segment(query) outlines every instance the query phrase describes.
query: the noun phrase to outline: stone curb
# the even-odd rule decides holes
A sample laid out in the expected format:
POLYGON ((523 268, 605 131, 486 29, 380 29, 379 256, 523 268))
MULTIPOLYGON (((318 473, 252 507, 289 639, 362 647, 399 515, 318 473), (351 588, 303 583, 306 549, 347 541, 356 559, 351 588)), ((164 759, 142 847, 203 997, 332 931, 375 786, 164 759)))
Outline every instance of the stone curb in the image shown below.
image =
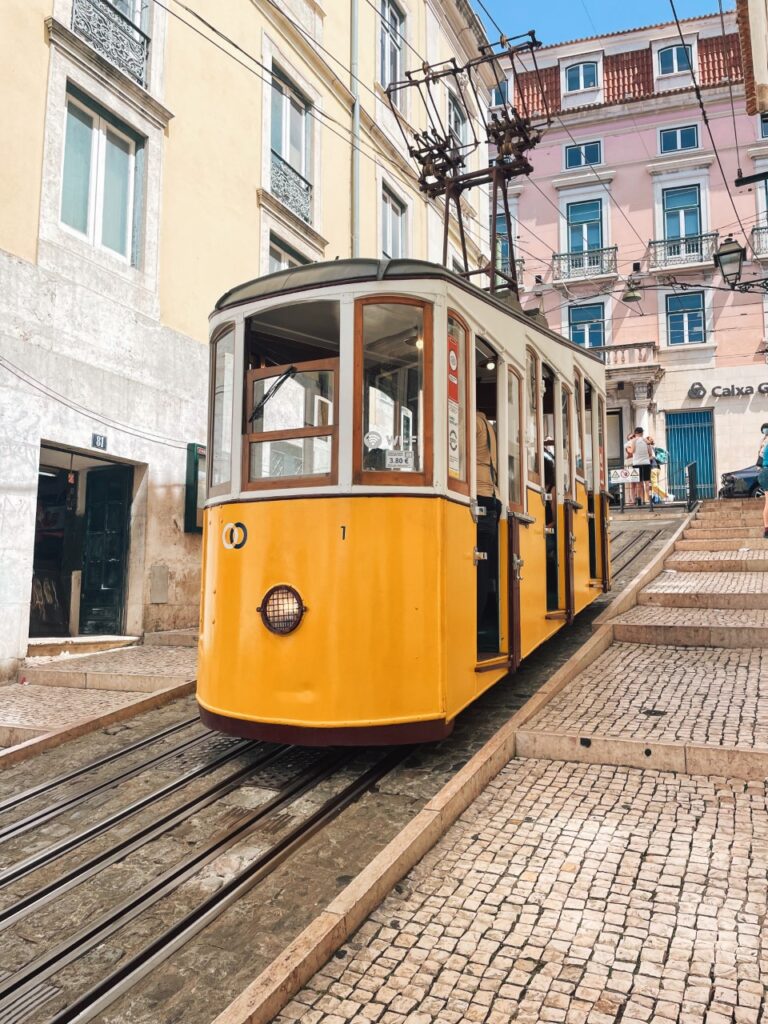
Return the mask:
POLYGON ((682 537, 695 517, 695 513, 691 512, 682 520, 680 525, 660 550, 651 564, 647 566, 612 600, 610 604, 593 622, 593 629, 598 630, 608 624, 618 615, 637 605, 639 593, 663 571, 666 559, 675 551, 675 545, 682 537))
POLYGON ((37 736, 10 748, 0 754, 0 770, 9 767, 50 749, 99 729, 168 703, 179 697, 186 696, 194 692, 194 680, 156 691, 126 706, 90 719, 84 719, 56 730, 37 736))
POLYGON ((594 634, 487 742, 294 941, 216 1018, 213 1024, 268 1024, 312 976, 359 927, 399 880, 405 876, 447 831, 505 765, 515 756, 518 730, 552 700, 567 684, 605 651, 613 641, 613 626, 605 625, 594 634))

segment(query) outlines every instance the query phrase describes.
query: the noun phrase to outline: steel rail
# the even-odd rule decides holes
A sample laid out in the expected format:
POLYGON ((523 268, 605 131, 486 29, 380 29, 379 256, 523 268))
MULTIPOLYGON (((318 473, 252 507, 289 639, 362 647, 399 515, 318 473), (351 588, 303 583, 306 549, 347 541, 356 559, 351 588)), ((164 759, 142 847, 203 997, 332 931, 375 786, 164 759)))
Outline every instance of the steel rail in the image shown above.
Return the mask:
MULTIPOLYGON (((242 741, 206 763, 190 770, 184 774, 91 826, 48 847, 13 865, 0 874, 0 889, 60 857, 168 795, 176 791, 196 778, 209 773, 255 745, 254 741, 242 741)), ((4 910, 0 914, 0 920, 3 920, 4 910)))
POLYGON ((101 767, 163 738, 199 722, 199 717, 195 716, 159 731, 126 747, 97 759, 77 769, 56 777, 48 782, 40 784, 4 800, 0 801, 0 814, 9 809, 97 768, 101 767))
MULTIPOLYGON (((122 859, 152 840, 163 834, 239 786, 242 780, 283 755, 288 748, 281 747, 264 753, 197 796, 152 822, 144 828, 78 865, 42 887, 27 894, 9 906, 0 910, 0 932, 75 886, 83 882, 114 862, 122 859)), ((229 753, 208 767, 211 771, 244 752, 247 747, 229 753)), ((190 781, 189 777, 184 777, 176 788, 190 781)), ((195 777, 204 773, 199 770, 195 770, 195 777)), ((132 811, 137 814, 138 808, 132 811)))
POLYGON ((145 886, 42 954, 0 981, 0 1011, 32 988, 85 954, 177 888, 206 864, 247 834, 260 820, 283 808, 331 774, 346 761, 350 761, 350 755, 345 753, 325 757, 319 765, 303 772, 258 808, 243 816, 200 848, 155 878, 145 886))
POLYGON ((48 1020, 47 1024, 85 1024, 136 984, 139 980, 168 958, 284 862, 290 855, 413 752, 413 747, 407 747, 391 752, 337 794, 327 800, 303 822, 298 824, 273 846, 207 898, 199 907, 190 912, 76 1000, 48 1020))
POLYGON ((177 755, 202 742, 212 738, 213 734, 207 730, 201 734, 183 742, 167 751, 163 751, 144 762, 88 789, 82 791, 9 824, 0 830, 0 843, 4 843, 37 827, 47 821, 84 802, 91 797, 110 789, 177 755))

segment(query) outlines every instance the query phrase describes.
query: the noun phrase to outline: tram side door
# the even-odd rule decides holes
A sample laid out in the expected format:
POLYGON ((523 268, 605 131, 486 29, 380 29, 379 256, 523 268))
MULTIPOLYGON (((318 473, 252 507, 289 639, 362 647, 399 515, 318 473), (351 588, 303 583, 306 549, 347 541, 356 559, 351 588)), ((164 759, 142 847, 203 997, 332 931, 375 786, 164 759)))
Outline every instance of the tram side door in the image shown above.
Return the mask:
POLYGON ((477 524, 477 540, 475 554, 477 569, 477 654, 479 659, 488 658, 500 652, 500 590, 499 539, 501 504, 499 497, 499 451, 504 449, 498 444, 497 387, 497 356, 488 343, 478 338, 475 343, 477 524))
POLYGON ((522 477, 524 428, 523 423, 523 377, 513 368, 509 366, 507 377, 507 444, 508 492, 506 496, 508 512, 507 527, 508 634, 510 669, 515 672, 522 659, 521 618, 521 585, 524 562, 520 556, 521 544, 521 518, 527 522, 531 521, 525 516, 522 477))

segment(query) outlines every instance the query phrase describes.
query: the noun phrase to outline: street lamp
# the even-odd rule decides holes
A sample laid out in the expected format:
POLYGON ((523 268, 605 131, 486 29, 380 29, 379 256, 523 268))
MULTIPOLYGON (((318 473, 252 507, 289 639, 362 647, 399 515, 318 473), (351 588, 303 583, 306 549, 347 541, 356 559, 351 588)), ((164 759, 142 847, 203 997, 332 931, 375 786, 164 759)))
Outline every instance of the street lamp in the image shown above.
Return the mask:
POLYGON ((735 290, 740 280, 744 260, 746 256, 746 250, 730 235, 718 248, 714 254, 714 263, 720 270, 725 281, 731 289, 735 290))
POLYGON ((625 290, 622 296, 622 302, 626 303, 631 302, 640 302, 642 299, 642 293, 639 288, 639 282, 634 278, 630 276, 627 280, 625 290))

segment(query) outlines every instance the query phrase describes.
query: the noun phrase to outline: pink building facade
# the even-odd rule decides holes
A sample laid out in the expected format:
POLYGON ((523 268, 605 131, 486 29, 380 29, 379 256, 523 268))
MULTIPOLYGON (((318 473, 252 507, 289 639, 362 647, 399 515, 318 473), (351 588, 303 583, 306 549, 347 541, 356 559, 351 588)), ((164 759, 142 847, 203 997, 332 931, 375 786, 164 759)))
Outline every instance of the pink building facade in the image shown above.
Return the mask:
POLYGON ((545 47, 538 52, 541 75, 523 74, 507 86, 518 107, 542 113, 545 93, 554 122, 531 155, 535 171, 510 189, 514 252, 521 273, 523 306, 542 309, 550 326, 576 343, 604 350, 609 380, 609 450, 612 467, 622 464, 623 438, 638 424, 670 451, 679 487, 683 465, 695 460, 704 497, 716 495, 721 474, 753 464, 762 423, 768 421, 768 370, 766 348, 768 303, 762 291, 744 294, 728 290, 712 255, 730 234, 748 250, 742 280, 768 275, 768 195, 765 182, 737 190, 733 179, 768 169, 768 117, 747 117, 735 14, 728 13, 724 32, 718 15, 684 20, 681 40, 674 22, 545 47), (693 88, 692 69, 699 81, 711 139, 693 88), (640 302, 625 298, 630 278, 640 292, 640 302))

